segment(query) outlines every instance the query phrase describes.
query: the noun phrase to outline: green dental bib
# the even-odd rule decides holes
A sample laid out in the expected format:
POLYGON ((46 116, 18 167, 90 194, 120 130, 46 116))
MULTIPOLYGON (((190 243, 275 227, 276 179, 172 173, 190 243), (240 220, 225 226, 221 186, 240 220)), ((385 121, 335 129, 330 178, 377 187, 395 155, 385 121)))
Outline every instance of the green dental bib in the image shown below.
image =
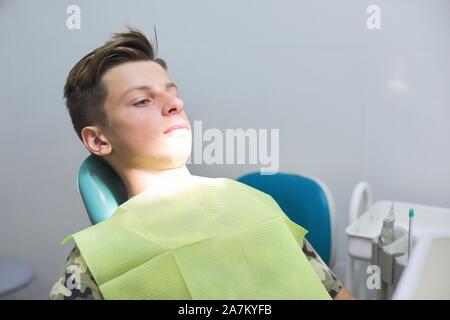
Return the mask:
POLYGON ((306 231, 288 218, 271 196, 239 182, 225 178, 207 178, 194 176, 188 184, 176 186, 170 196, 147 190, 137 195, 119 206, 111 218, 74 234, 63 241, 74 239, 88 267, 105 299, 276 299, 331 299, 326 290, 301 249, 306 231))

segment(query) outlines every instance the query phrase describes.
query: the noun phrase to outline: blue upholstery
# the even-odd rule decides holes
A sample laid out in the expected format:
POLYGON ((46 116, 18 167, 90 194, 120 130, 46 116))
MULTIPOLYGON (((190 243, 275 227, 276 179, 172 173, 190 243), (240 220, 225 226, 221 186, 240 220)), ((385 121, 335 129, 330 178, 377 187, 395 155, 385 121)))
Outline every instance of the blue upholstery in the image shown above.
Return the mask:
POLYGON ((128 199, 127 191, 121 179, 110 165, 100 157, 90 155, 85 159, 80 168, 78 176, 78 189, 89 217, 92 224, 96 224, 110 217, 118 207, 128 199))
POLYGON ((237 180, 264 192, 272 196, 289 218, 309 231, 306 237, 324 261, 329 265, 332 257, 332 240, 333 238, 331 209, 325 192, 319 183, 310 178, 294 174, 278 173, 271 175, 262 175, 258 172, 254 172, 240 177, 237 180))

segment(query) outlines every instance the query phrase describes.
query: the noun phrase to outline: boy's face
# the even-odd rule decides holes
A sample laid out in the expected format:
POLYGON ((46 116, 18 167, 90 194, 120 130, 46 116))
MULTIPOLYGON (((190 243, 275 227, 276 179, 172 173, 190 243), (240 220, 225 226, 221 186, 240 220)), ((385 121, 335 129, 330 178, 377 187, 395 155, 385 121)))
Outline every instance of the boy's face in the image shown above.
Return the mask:
POLYGON ((110 155, 115 163, 130 168, 162 170, 184 166, 190 154, 192 140, 191 129, 187 115, 184 110, 183 101, 178 96, 178 89, 171 81, 166 71, 157 63, 150 61, 140 61, 121 64, 107 71, 103 77, 108 93, 105 103, 105 108, 108 120, 108 126, 102 130, 113 150, 110 155), (183 125, 187 128, 166 132, 168 128, 175 125, 183 125))

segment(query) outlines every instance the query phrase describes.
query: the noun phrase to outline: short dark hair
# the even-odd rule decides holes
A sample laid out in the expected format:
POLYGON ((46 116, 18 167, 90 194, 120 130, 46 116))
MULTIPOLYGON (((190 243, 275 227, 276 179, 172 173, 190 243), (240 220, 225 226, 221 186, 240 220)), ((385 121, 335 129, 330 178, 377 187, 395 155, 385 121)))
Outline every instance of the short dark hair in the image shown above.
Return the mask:
MULTIPOLYGON (((68 75, 64 89, 64 97, 66 100, 66 106, 69 112, 73 126, 80 140, 82 140, 81 132, 84 127, 92 125, 107 126, 107 118, 104 103, 107 96, 107 88, 102 80, 102 76, 111 68, 127 62, 140 61, 153 61, 157 63, 167 70, 167 66, 165 61, 156 57, 157 53, 145 35, 139 30, 133 27, 127 25, 128 32, 118 33, 113 33, 110 39, 101 46, 95 49, 82 58, 72 69, 68 75)), ((157 51, 157 38, 155 29, 156 49, 157 51)))

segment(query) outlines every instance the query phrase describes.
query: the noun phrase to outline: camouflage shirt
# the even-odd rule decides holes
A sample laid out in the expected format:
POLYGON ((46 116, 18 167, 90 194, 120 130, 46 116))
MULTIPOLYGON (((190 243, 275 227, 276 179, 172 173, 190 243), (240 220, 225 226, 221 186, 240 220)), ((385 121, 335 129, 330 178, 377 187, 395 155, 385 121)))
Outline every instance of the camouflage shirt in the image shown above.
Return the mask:
MULTIPOLYGON (((77 300, 82 299, 98 300, 103 298, 99 289, 95 281, 81 255, 79 249, 75 246, 69 255, 62 271, 57 281, 52 288, 50 294, 50 299, 55 300, 77 300)), ((302 250, 325 287, 332 298, 334 298, 343 286, 341 282, 333 273, 320 257, 308 241, 305 238, 302 250)))

